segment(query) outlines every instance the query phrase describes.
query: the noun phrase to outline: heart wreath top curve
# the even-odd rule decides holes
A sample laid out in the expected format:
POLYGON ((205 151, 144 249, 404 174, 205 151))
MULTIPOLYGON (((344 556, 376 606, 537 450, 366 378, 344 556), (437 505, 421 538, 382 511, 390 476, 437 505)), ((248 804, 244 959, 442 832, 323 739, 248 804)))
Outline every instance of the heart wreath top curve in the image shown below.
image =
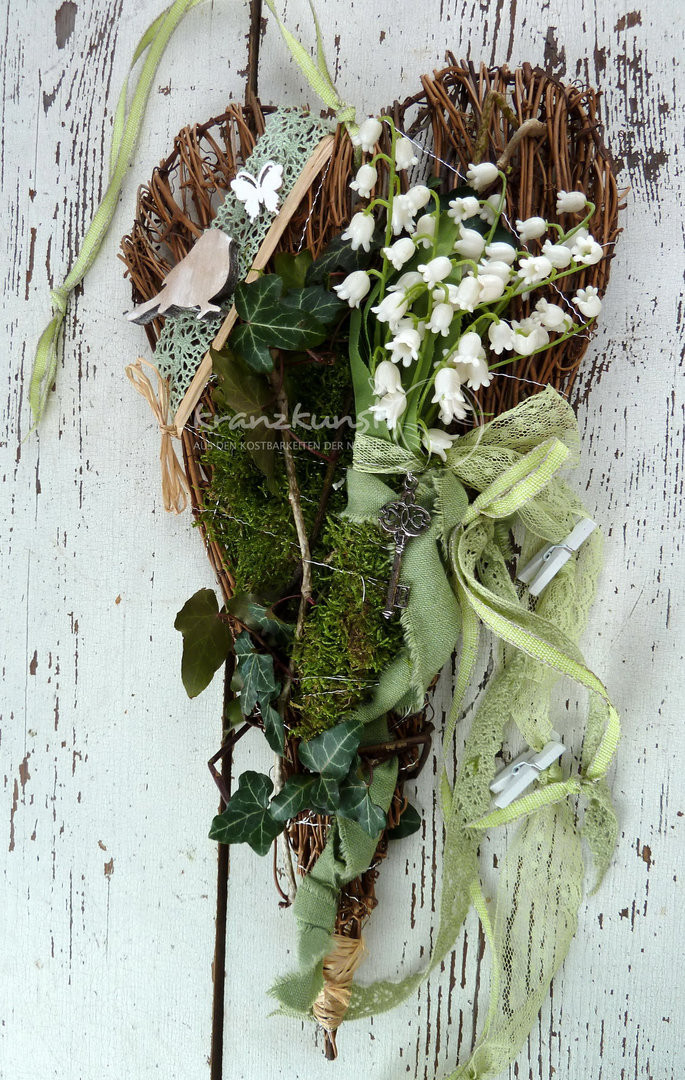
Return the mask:
POLYGON ((190 501, 220 585, 220 595, 202 588, 178 612, 184 688, 195 697, 227 663, 231 696, 224 713, 222 745, 209 764, 223 798, 209 835, 222 844, 247 843, 259 857, 275 849, 282 903, 292 906, 297 962, 270 990, 281 1012, 318 1022, 332 1058, 341 1021, 381 1013, 410 996, 450 952, 473 905, 493 958, 489 1016, 470 1054, 451 1076, 483 1080, 501 1075, 519 1052, 573 937, 582 891, 581 839, 592 852, 598 885, 610 862, 618 827, 605 777, 619 739, 618 717, 607 692, 578 649, 601 563, 601 533, 561 472, 577 461, 580 438, 569 396, 599 313, 618 227, 619 198, 592 91, 566 87, 530 66, 476 70, 453 59, 401 105, 360 120, 331 83, 320 37, 316 63, 280 22, 290 50, 336 120, 251 101, 179 134, 172 153, 140 192, 134 227, 121 245, 136 304, 129 317, 144 326, 155 357, 129 365, 127 375, 152 408, 162 435, 163 503, 177 513, 190 501), (429 757, 433 733, 439 734, 437 796, 444 826, 440 911, 427 962, 395 982, 359 982, 364 926, 376 904, 375 881, 396 844, 417 844, 423 815, 409 803, 410 786, 429 757), (261 732, 274 767, 242 772, 231 791, 225 782, 236 743, 261 732), (591 693, 584 732, 575 731, 551 694, 559 675, 591 693), (494 884, 477 857, 484 830, 518 824, 494 884), (495 669, 462 730, 483 632, 501 644, 495 669), (455 694, 443 715, 432 701, 436 679, 457 650, 455 694), (458 726, 460 751, 456 771, 449 767, 458 726))

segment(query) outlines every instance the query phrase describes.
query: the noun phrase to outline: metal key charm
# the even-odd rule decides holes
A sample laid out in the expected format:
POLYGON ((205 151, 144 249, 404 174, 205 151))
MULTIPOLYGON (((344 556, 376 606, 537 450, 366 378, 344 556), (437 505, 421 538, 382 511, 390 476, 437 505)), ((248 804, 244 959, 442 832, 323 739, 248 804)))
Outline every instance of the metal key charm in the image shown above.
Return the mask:
POLYGON ((399 585, 399 578, 403 554, 408 540, 418 536, 428 528, 431 520, 429 511, 415 502, 415 492, 418 482, 417 478, 408 472, 401 498, 385 505, 381 510, 379 516, 379 523, 382 529, 393 537, 395 544, 395 552, 383 616, 387 619, 391 618, 395 611, 407 606, 409 587, 399 585))

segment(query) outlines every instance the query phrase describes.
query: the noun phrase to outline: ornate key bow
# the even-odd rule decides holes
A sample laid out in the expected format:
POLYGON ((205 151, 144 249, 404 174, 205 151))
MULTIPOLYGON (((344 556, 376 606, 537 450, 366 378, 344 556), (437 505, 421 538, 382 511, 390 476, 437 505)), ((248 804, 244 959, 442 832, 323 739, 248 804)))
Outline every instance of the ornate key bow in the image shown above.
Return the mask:
POLYGON ((395 552, 383 616, 388 620, 396 610, 401 610, 407 606, 410 587, 399 585, 399 577, 403 554, 408 540, 422 534, 430 525, 431 515, 427 509, 416 503, 414 494, 419 481, 412 473, 408 472, 401 498, 384 505, 379 514, 379 523, 382 529, 393 537, 395 544, 395 552))

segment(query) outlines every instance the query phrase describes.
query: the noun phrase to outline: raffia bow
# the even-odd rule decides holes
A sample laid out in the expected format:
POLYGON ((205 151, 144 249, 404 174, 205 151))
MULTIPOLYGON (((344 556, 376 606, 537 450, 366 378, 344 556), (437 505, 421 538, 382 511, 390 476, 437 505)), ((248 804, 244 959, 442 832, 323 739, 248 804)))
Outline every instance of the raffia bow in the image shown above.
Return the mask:
POLYGON ((161 434, 160 459, 162 478, 162 492, 165 511, 181 514, 188 505, 189 490, 184 471, 177 457, 171 440, 177 433, 175 425, 168 424, 169 398, 169 380, 162 377, 155 366, 140 356, 135 363, 127 366, 125 370, 127 376, 136 390, 148 403, 158 423, 161 434), (153 372, 157 380, 157 391, 143 369, 143 364, 153 372))

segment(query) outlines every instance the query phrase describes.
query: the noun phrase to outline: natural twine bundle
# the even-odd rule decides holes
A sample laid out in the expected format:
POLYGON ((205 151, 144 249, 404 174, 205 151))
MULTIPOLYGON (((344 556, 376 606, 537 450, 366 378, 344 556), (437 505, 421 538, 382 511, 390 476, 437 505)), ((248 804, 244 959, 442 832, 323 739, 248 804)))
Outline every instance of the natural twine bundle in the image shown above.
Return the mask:
MULTIPOLYGON (((459 64, 450 53, 447 68, 421 79, 422 91, 388 110, 397 126, 431 154, 431 173, 444 179, 446 190, 459 185, 470 161, 495 160, 508 170, 506 216, 510 222, 536 214, 556 220, 556 190, 582 189, 597 206, 589 229, 607 251, 606 259, 574 276, 573 289, 594 284, 602 295, 606 288, 617 227, 620 199, 598 114, 598 94, 591 89, 568 86, 528 64, 516 70, 459 64)), ((134 226, 122 242, 122 257, 132 284, 134 301, 143 302, 158 292, 166 272, 187 253, 198 236, 210 223, 232 179, 250 153, 270 110, 250 94, 250 107, 233 104, 221 115, 183 129, 174 141, 173 150, 139 191, 134 226)), ((314 1009, 323 1028, 327 1057, 336 1057, 335 1032, 346 1012, 353 975, 362 957, 361 927, 376 903, 374 885, 388 843, 383 836, 370 870, 345 888, 336 921, 336 947, 324 963, 325 987, 314 1009)), ((355 168, 353 147, 339 127, 330 164, 322 179, 317 178, 287 227, 279 249, 293 252, 307 246, 315 256, 343 229, 351 213, 349 182, 355 168)), ((589 335, 579 335, 541 354, 518 361, 509 378, 496 379, 480 398, 485 413, 500 414, 548 383, 568 395, 573 390, 579 363, 589 344, 589 335)), ((424 712, 392 724, 394 739, 401 739, 400 778, 389 815, 389 828, 397 824, 407 804, 402 786, 426 758, 431 727, 424 712)), ((290 824, 287 835, 299 872, 306 874, 324 847, 327 818, 303 813, 290 824)), ((183 433, 183 455, 194 514, 199 514, 208 480, 202 460, 206 447, 202 433, 188 427, 183 433)), ((226 599, 232 594, 234 579, 222 548, 205 536, 207 551, 226 599)), ((287 745, 285 773, 299 769, 295 744, 287 745)), ((512 317, 523 318, 530 312, 529 298, 520 298, 512 317)), ((157 319, 145 328, 153 347, 163 324, 157 319)), ((203 395, 203 408, 213 411, 210 395, 203 395)), ((550 290, 550 301, 565 302, 550 290)))

